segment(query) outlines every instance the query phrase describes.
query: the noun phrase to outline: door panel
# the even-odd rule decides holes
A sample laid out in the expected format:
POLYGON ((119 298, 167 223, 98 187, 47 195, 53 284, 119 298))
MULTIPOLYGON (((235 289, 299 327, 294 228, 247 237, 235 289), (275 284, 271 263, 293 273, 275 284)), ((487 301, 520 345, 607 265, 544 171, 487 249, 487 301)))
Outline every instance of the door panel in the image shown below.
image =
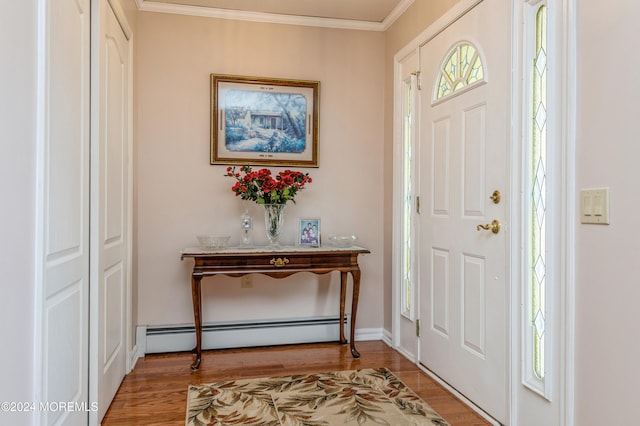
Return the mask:
POLYGON ((463 255, 463 278, 462 282, 463 286, 462 303, 463 307, 462 312, 463 347, 477 356, 484 357, 486 348, 485 345, 485 332, 486 328, 485 317, 486 296, 485 293, 485 259, 477 256, 463 255))
POLYGON ((431 322, 434 329, 445 337, 449 335, 449 290, 450 286, 449 277, 449 252, 445 250, 440 250, 436 248, 432 248, 433 257, 432 261, 433 267, 433 276, 431 280, 432 285, 431 287, 433 294, 431 298, 432 303, 430 307, 432 314, 432 318, 431 322))
POLYGON ((104 301, 104 333, 103 356, 102 361, 105 369, 109 369, 112 363, 117 362, 116 359, 121 355, 124 341, 124 330, 122 326, 123 311, 122 308, 122 301, 124 297, 124 291, 123 286, 125 279, 121 263, 118 264, 104 272, 104 293, 102 297, 104 301))
POLYGON ((449 206, 450 186, 450 163, 449 159, 450 145, 450 129, 451 119, 448 117, 436 121, 433 125, 433 145, 431 167, 433 171, 433 183, 432 187, 433 209, 433 215, 448 216, 450 208, 449 206))
POLYGON ((484 154, 486 150, 484 137, 486 133, 484 127, 486 120, 486 105, 482 104, 471 108, 463 112, 464 134, 464 152, 462 173, 464 174, 463 191, 464 196, 463 201, 463 210, 465 216, 473 216, 480 217, 484 216, 486 201, 484 190, 485 163, 484 154))
POLYGON ((420 317, 425 319, 420 344, 420 362, 500 422, 505 423, 507 416, 507 290, 506 206, 504 201, 495 205, 489 198, 496 188, 508 195, 508 154, 510 75, 509 53, 510 8, 507 0, 484 0, 421 48, 423 89, 421 93, 420 185, 422 198, 431 204, 420 216, 420 308, 420 317), (483 64, 484 81, 467 87, 434 103, 433 95, 440 83, 440 66, 452 51, 464 44, 472 44, 479 54, 483 64), (497 235, 490 230, 477 230, 477 226, 491 223, 495 218, 503 224, 497 235))

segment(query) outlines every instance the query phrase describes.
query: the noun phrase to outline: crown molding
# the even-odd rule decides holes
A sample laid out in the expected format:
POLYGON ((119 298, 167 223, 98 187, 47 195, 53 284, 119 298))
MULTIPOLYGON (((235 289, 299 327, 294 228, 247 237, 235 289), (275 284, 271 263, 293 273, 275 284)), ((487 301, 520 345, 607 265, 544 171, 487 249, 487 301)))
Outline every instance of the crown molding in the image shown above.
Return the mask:
POLYGON ((383 30, 387 30, 414 2, 414 0, 404 0, 398 4, 387 16, 382 22, 383 26, 383 30))
POLYGON ((255 22, 278 24, 308 26, 341 29, 345 29, 369 31, 384 31, 390 27, 415 0, 404 0, 396 6, 382 22, 375 22, 355 20, 300 16, 224 9, 163 3, 147 0, 134 0, 139 11, 184 15, 255 22))

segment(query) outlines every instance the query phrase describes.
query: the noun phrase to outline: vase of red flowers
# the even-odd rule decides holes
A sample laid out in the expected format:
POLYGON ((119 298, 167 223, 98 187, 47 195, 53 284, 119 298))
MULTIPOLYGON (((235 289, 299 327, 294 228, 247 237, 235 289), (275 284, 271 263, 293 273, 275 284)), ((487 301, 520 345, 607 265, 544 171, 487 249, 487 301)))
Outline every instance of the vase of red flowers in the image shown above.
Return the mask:
POLYGON ((274 176, 268 168, 255 171, 249 166, 242 166, 238 172, 235 167, 228 167, 226 176, 233 177, 236 181, 232 188, 233 192, 242 199, 253 201, 265 207, 265 225, 270 248, 278 246, 280 236, 284 221, 284 211, 288 201, 295 203, 296 194, 313 181, 308 173, 288 170, 282 171, 274 176))

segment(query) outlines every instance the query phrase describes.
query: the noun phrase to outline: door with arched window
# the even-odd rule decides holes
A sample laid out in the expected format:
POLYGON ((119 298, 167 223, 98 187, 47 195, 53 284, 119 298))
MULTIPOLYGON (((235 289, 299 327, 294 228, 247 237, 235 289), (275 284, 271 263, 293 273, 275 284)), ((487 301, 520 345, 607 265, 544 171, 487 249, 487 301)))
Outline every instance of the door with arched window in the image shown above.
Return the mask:
POLYGON ((420 362, 501 423, 507 424, 509 291, 508 208, 510 196, 509 172, 510 96, 511 79, 510 8, 507 0, 481 2, 423 46, 420 51, 422 88, 420 96, 420 158, 419 162, 421 210, 419 217, 420 237, 420 318, 422 325, 420 341, 420 362))

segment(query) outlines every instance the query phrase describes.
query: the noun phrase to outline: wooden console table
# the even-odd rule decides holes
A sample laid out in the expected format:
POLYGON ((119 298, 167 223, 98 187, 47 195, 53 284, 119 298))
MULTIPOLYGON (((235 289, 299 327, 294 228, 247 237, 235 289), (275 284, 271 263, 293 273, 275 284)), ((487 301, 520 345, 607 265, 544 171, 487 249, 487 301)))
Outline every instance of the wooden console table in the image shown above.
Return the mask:
MULTIPOLYGON (((350 348, 353 358, 361 356, 355 347, 355 327, 361 275, 357 260, 359 254, 370 253, 366 248, 352 246, 348 248, 320 247, 282 247, 276 249, 266 248, 253 248, 249 249, 237 248, 212 249, 190 248, 183 250, 181 259, 194 258, 194 266, 192 274, 192 294, 196 336, 196 346, 193 351, 197 357, 191 365, 191 370, 198 370, 201 362, 202 348, 201 281, 205 276, 226 275, 236 277, 254 273, 267 275, 274 278, 283 278, 299 272, 307 272, 323 274, 338 270, 341 274, 340 319, 344 318, 347 280, 347 274, 351 272, 353 279, 353 291, 351 309, 350 334, 350 348)), ((342 323, 340 327, 340 344, 347 344, 342 323)))

